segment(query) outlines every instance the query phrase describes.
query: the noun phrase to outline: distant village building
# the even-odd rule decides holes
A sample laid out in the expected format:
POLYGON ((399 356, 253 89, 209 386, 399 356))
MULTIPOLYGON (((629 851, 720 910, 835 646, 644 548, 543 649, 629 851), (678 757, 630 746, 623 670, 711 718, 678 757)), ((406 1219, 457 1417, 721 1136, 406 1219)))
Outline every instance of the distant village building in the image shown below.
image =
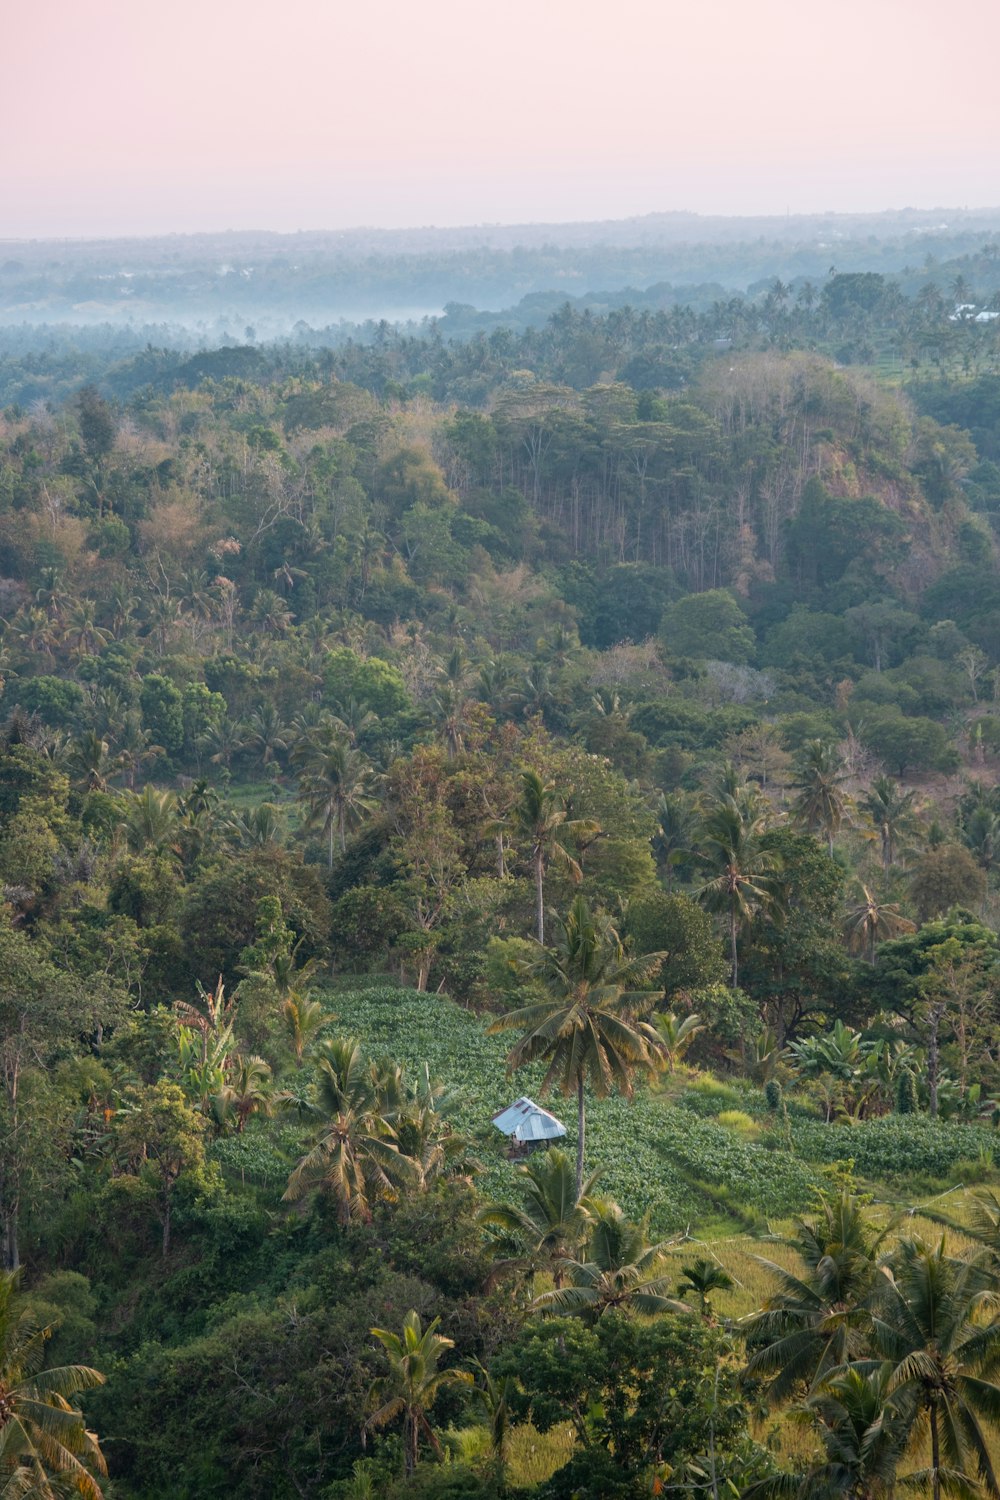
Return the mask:
POLYGON ((566 1128, 554 1115, 539 1106, 528 1097, 522 1097, 493 1117, 492 1122, 500 1131, 511 1139, 514 1145, 530 1151, 549 1144, 566 1135, 566 1128))

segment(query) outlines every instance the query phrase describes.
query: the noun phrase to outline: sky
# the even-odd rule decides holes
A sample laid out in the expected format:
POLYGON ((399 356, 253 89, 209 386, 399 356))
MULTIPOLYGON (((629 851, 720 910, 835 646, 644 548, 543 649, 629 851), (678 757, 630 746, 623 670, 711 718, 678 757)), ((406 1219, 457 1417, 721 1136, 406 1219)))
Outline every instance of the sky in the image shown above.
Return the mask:
POLYGON ((740 214, 1000 205, 1000 92, 993 82, 1000 45, 1000 3, 987 0, 612 0, 170 0, 0 0, 0 237, 99 236, 234 229, 331 229, 615 218, 674 209, 740 214))

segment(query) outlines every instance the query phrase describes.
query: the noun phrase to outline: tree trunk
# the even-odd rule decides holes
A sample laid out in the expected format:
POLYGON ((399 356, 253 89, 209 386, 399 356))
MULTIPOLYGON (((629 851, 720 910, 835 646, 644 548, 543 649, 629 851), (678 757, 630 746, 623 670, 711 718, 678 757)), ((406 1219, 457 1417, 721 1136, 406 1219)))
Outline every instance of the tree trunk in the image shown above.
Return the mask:
POLYGON ((171 1228, 171 1202, 169 1194, 165 1197, 162 1224, 162 1256, 165 1260, 169 1252, 171 1228))
POLYGON ((735 907, 731 907, 730 917, 730 946, 731 968, 731 988, 735 990, 738 986, 738 964, 737 935, 738 927, 735 907))
POLYGON ((582 1193, 585 1146, 585 1113, 584 1078, 582 1072, 578 1075, 577 1084, 578 1131, 576 1167, 576 1192, 578 1201, 582 1193))
POLYGON ((540 852, 535 856, 536 910, 537 940, 540 944, 544 943, 544 905, 543 882, 543 860, 540 852))
POLYGON ((939 1030, 944 1008, 939 1002, 931 1007, 929 1015, 928 1066, 929 1111, 931 1119, 936 1119, 938 1114, 939 1045, 939 1030))
POLYGON ((930 1409, 930 1425, 932 1460, 932 1490, 933 1500, 941 1500, 940 1460, 938 1423, 936 1406, 932 1405, 930 1409))
POLYGON ((0 1214, 0 1270, 7 1272, 17 1271, 20 1265, 19 1250, 18 1217, 16 1208, 7 1207, 0 1214))
POLYGON ((412 1477, 417 1463, 419 1438, 416 1412, 408 1412, 406 1422, 405 1463, 407 1477, 412 1477))
POLYGON ((332 871, 334 863, 334 835, 335 821, 331 815, 329 826, 328 861, 329 870, 332 871))

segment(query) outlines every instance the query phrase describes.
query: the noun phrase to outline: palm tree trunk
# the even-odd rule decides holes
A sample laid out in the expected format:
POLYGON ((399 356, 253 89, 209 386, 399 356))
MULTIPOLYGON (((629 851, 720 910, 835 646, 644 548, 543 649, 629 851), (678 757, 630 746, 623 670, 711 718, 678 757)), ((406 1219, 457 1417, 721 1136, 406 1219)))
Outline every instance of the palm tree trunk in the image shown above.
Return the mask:
POLYGON ((582 1072, 578 1074, 577 1085, 578 1135, 576 1165, 576 1190, 578 1200, 582 1192, 585 1148, 585 1114, 584 1077, 582 1072))
POLYGON ((540 944, 544 943, 544 905, 543 882, 543 860, 541 850, 536 854, 534 862, 536 889, 536 915, 537 939, 540 944))
POLYGON ((932 1490, 933 1500, 941 1500, 940 1458, 938 1424, 936 1407, 932 1405, 930 1409, 930 1426, 932 1457, 932 1490))
POLYGON ((407 1476, 412 1477, 417 1463, 419 1438, 417 1416, 414 1411, 408 1411, 406 1422, 405 1466, 407 1476))
POLYGON ((738 928, 735 904, 731 907, 730 918, 730 946, 731 968, 731 988, 735 990, 738 986, 738 963, 737 936, 738 928))
POLYGON ((334 838, 335 820, 331 815, 329 823, 328 865, 331 872, 333 870, 334 858, 334 838))

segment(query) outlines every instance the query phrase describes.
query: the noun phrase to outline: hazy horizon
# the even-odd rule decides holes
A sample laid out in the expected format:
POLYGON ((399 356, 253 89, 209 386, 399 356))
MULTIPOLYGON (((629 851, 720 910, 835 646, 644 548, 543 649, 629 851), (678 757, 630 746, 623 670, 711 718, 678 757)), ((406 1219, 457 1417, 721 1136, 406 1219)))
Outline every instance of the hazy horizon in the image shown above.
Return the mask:
POLYGON ((9 18, 0 69, 0 127, 10 146, 0 167, 0 239, 141 237, 156 234, 469 226, 620 219, 674 211, 731 216, 879 212, 891 205, 1000 204, 1000 166, 995 153, 1000 104, 991 90, 974 88, 955 59, 987 56, 1000 40, 1000 9, 982 0, 967 4, 950 41, 942 38, 940 7, 928 0, 844 0, 835 17, 809 14, 791 0, 705 0, 696 18, 680 5, 622 0, 611 17, 591 0, 512 0, 502 15, 485 17, 458 0, 431 0, 421 9, 393 0, 356 10, 324 0, 289 0, 278 14, 261 0, 180 0, 166 13, 118 0, 78 7, 63 0, 42 0, 9 18))

